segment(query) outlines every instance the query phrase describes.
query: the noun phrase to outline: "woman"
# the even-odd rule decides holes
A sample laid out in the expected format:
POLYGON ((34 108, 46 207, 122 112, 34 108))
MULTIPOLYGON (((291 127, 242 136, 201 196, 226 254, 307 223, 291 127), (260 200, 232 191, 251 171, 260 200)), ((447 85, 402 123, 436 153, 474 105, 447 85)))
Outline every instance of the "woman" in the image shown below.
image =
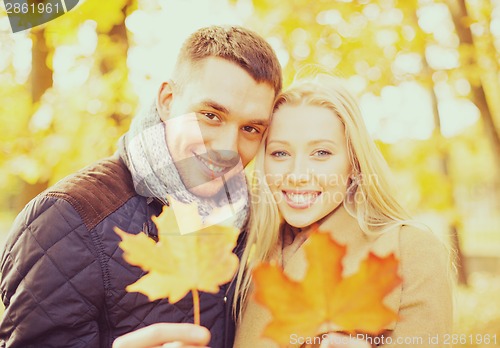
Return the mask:
MULTIPOLYGON (((443 335, 451 332, 452 310, 448 252, 441 242, 430 232, 417 227, 392 194, 386 163, 368 134, 358 107, 352 98, 333 77, 319 75, 312 80, 297 83, 277 98, 271 125, 257 155, 252 182, 252 211, 248 242, 237 277, 236 296, 242 304, 240 313, 238 303, 233 304, 240 318, 234 347, 276 347, 272 341, 260 337, 263 329, 270 320, 269 312, 252 300, 251 268, 260 262, 272 260, 282 265, 286 274, 296 278, 302 276, 306 266, 302 246, 313 224, 319 225, 320 230, 328 231, 335 240, 347 246, 347 254, 344 260, 344 274, 356 272, 359 262, 371 251, 381 256, 394 252, 400 260, 399 270, 404 282, 386 298, 386 304, 398 313, 400 320, 387 327, 378 341, 368 339, 370 344, 380 343, 385 347, 444 347, 443 335)), ((358 346, 370 346, 365 342, 358 346)))

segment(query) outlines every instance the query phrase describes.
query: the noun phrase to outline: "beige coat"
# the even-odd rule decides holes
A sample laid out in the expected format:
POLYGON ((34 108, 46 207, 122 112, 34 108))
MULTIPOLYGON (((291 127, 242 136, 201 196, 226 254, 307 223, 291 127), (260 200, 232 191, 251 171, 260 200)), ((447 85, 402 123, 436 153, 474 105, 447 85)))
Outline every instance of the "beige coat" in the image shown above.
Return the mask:
MULTIPOLYGON (((394 251, 400 260, 399 270, 404 282, 385 299, 385 304, 398 312, 400 320, 388 326, 385 335, 384 347, 445 347, 444 339, 452 330, 452 298, 448 252, 443 245, 431 232, 408 226, 387 231, 376 237, 367 237, 360 229, 355 219, 351 217, 343 207, 339 207, 336 212, 321 225, 321 229, 332 231, 331 236, 339 242, 347 245, 347 254, 344 260, 344 276, 356 272, 360 261, 366 257, 370 250, 382 257, 394 251), (404 344, 401 340, 408 340, 408 344, 404 344)), ((259 337, 265 326, 271 319, 270 313, 264 308, 250 299, 236 332, 235 348, 274 348, 278 346, 268 339, 259 337)), ((300 247, 288 260, 285 266, 285 273, 294 278, 302 278, 306 269, 304 250, 300 247)), ((290 347, 299 346, 291 344, 290 347)))

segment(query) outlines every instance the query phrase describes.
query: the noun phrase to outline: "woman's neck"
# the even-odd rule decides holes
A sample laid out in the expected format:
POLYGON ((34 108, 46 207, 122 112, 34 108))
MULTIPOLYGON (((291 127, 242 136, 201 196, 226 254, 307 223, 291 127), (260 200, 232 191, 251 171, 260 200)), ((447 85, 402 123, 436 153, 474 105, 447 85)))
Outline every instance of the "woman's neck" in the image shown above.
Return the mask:
POLYGON ((358 225, 357 220, 350 215, 342 203, 338 207, 321 219, 316 222, 320 230, 332 230, 332 228, 343 228, 352 227, 353 224, 358 225))
POLYGON ((352 233, 360 229, 356 219, 349 214, 343 204, 339 205, 339 206, 322 218, 307 226, 301 227, 292 226, 286 223, 281 227, 281 237, 280 235, 282 249, 292 244, 300 245, 306 240, 312 230, 316 228, 322 231, 328 231, 338 236, 352 233))
POLYGON ((337 223, 341 223, 348 222, 345 220, 349 220, 350 216, 345 209, 342 204, 341 204, 325 216, 309 225, 301 227, 298 227, 290 225, 285 222, 282 229, 282 233, 286 235, 293 240, 298 235, 302 233, 310 231, 313 228, 319 227, 320 230, 322 225, 330 225, 333 219, 337 223))
POLYGON ((309 228, 309 226, 305 227, 296 227, 289 225, 287 225, 287 232, 290 233, 293 238, 294 238, 303 231, 309 228))
MULTIPOLYGON (((316 228, 323 231, 327 231, 336 235, 341 235, 341 239, 345 239, 345 236, 352 235, 355 230, 359 228, 356 219, 350 216, 342 204, 335 209, 324 217, 310 225, 302 227, 298 227, 292 226, 286 223, 281 227, 280 243, 281 255, 281 262, 284 267, 290 258, 300 247, 307 239, 312 231, 316 228)), ((354 233, 355 235, 360 233, 354 233)))

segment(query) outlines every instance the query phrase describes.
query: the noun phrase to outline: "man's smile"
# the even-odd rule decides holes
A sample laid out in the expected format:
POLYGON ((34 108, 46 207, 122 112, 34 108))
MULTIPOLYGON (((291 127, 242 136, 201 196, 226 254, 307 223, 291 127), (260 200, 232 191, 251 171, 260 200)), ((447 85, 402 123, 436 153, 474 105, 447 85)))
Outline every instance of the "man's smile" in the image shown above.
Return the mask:
POLYGON ((221 176, 225 174, 231 170, 234 166, 228 164, 224 165, 211 161, 211 160, 204 157, 193 152, 194 156, 209 170, 211 175, 221 176))

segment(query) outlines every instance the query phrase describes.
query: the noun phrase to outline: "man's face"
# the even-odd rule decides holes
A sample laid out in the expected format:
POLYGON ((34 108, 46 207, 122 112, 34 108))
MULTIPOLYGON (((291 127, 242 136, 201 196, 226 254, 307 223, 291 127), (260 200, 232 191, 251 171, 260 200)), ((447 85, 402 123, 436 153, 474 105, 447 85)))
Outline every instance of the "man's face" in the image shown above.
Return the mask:
POLYGON ((218 193, 224 185, 223 178, 227 181, 242 170, 254 157, 269 120, 275 95, 273 87, 266 83, 258 83, 244 70, 234 63, 220 58, 211 57, 204 60, 189 79, 183 83, 182 90, 170 83, 165 82, 160 89, 158 99, 158 110, 162 119, 165 123, 167 144, 178 171, 185 185, 193 194, 204 197, 211 197, 218 193))

